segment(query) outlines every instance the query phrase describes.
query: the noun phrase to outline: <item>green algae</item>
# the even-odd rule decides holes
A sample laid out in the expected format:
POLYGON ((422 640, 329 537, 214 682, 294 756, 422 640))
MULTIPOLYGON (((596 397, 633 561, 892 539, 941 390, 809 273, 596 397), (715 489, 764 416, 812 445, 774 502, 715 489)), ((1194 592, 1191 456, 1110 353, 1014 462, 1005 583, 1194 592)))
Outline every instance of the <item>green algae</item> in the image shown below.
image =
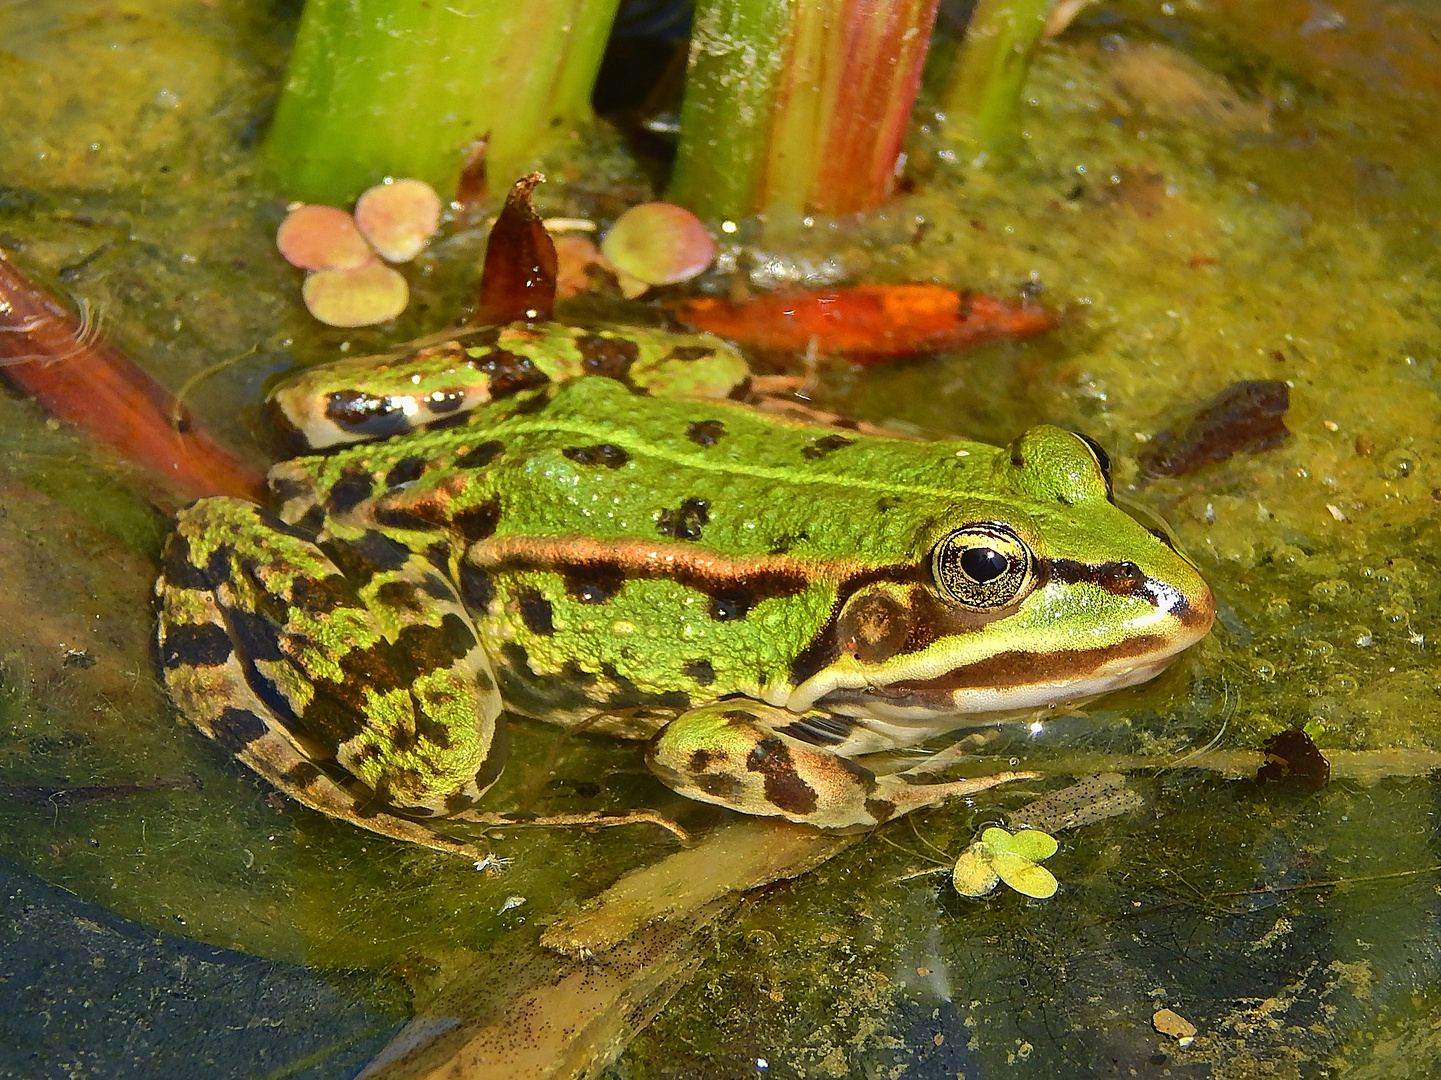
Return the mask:
MULTIPOLYGON (((1364 1076, 1435 1063, 1434 785, 1427 777, 1337 782, 1313 797, 1276 792, 1170 762, 1219 735, 1227 751, 1255 750, 1275 731, 1307 724, 1324 751, 1399 756, 1441 751, 1437 530, 1441 477, 1437 91, 1406 52, 1380 77, 1345 51, 1345 30, 1298 31, 1306 13, 1155 12, 1125 3, 1094 12, 1036 58, 1022 111, 1025 150, 1006 169, 978 170, 949 156, 937 134, 917 129, 909 151, 916 191, 867 220, 748 223, 760 266, 835 266, 865 280, 937 280, 1009 294, 1026 282, 1067 314, 1050 339, 864 371, 823 364, 815 402, 889 424, 1003 441, 1043 419, 1087 430, 1113 453, 1119 490, 1165 514, 1218 593, 1222 623, 1213 639, 1161 682, 1097 703, 1083 720, 1052 724, 1036 762, 1081 770, 1129 758, 1144 810, 1067 833, 1052 866, 1062 890, 1042 906, 1011 895, 968 901, 914 872, 955 858, 978 830, 1057 781, 897 822, 798 881, 762 890, 717 935, 710 961, 615 1068, 624 1077, 751 1075, 762 1058, 770 1076, 1053 1074, 1059 1062, 1212 1069, 1211 1076, 1307 1075, 1342 1066, 1364 1076), (1146 440, 1235 380, 1278 377, 1291 383, 1290 438, 1280 449, 1143 485, 1134 461, 1146 440), (1197 1022, 1202 1035, 1184 1050, 1150 1029, 1151 1012, 1163 1004, 1197 1022)), ((153 678, 147 598, 158 520, 125 491, 125 474, 13 401, 5 407, 7 591, 22 612, 5 622, 0 781, 33 789, 199 778, 202 785, 122 794, 81 804, 3 801, 4 852, 54 882, 154 926, 273 957, 401 975, 419 992, 671 849, 666 837, 628 828, 591 835, 511 831, 488 842, 511 863, 498 874, 374 838, 289 805, 174 720, 153 678)), ((254 128, 280 78, 274 57, 288 25, 239 0, 204 7, 149 5, 142 14, 82 3, 3 12, 0 244, 99 313, 101 327, 174 387, 217 361, 241 359, 199 384, 190 401, 201 418, 253 453, 261 382, 284 365, 398 341, 457 317, 473 284, 478 231, 453 233, 419 260, 416 305, 397 328, 344 334, 309 323, 295 296, 296 276, 269 248, 284 204, 256 183, 254 128)), ((680 805, 648 777, 633 746, 523 727, 496 809, 654 806, 704 828, 713 812, 680 805)), ((545 211, 614 215, 640 173, 600 134, 594 170, 616 184, 604 198, 560 183, 541 192, 545 211)), ((1423 50, 1425 14, 1386 8, 1386 25, 1423 50)), ((1375 19, 1346 7, 1358 41, 1375 19)))

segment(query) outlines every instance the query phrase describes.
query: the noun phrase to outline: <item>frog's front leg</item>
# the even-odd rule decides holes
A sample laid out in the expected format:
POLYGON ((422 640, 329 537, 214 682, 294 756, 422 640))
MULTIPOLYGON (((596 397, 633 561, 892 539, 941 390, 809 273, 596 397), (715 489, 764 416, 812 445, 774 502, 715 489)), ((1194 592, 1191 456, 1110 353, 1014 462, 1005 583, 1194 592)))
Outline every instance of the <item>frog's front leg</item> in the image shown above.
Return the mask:
POLYGON ((471 805, 499 775, 504 758, 495 727, 501 703, 491 668, 455 589, 433 564, 390 536, 358 530, 351 537, 313 536, 240 500, 211 497, 183 510, 165 552, 163 575, 156 586, 160 605, 160 656, 169 690, 186 718, 298 801, 377 832, 448 851, 472 854, 471 847, 437 834, 414 819, 454 813, 471 805))
POLYGON ((647 762, 662 781, 680 794, 754 815, 780 816, 799 823, 831 829, 876 825, 908 812, 1036 774, 1018 771, 953 782, 925 782, 911 772, 878 775, 859 763, 781 729, 796 728, 797 714, 756 702, 731 700, 689 711, 670 723, 650 744, 647 762))

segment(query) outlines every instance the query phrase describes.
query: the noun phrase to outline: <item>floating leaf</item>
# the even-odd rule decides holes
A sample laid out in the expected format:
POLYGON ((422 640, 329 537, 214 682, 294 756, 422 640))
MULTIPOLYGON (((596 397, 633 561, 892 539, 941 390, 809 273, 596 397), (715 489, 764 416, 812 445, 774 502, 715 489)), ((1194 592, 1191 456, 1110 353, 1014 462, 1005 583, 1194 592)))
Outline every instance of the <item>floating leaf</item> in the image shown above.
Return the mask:
POLYGON ((355 216, 359 230, 381 257, 391 262, 406 262, 414 258, 438 229, 441 209, 441 199, 430 185, 421 180, 399 179, 376 185, 362 194, 357 202, 355 216))
POLYGON ((992 865, 992 854, 988 844, 978 841, 969 846, 957 859, 953 872, 953 884, 959 894, 972 897, 981 897, 991 892, 1001 880, 992 865))
POLYGON ((1001 880, 1018 892, 1037 899, 1045 899, 1054 895, 1058 887, 1057 879, 1046 869, 1030 859, 1009 851, 993 851, 991 862, 992 867, 1001 880))
POLYGON ((642 285, 663 285, 685 281, 703 271, 714 260, 716 247, 704 224, 690 211, 671 203, 653 202, 631 207, 620 216, 602 240, 601 248, 613 266, 623 275, 642 285))
POLYGON ((1059 845, 1055 838, 1044 832, 1034 829, 1023 829, 1014 834, 1000 828, 993 827, 985 830, 981 839, 996 851, 1005 851, 1036 862, 1043 861, 1056 853, 1059 845))
POLYGON ((307 308, 316 319, 328 325, 338 327, 356 327, 376 324, 394 319, 404 311, 409 299, 408 286, 404 277, 390 267, 376 261, 353 269, 317 271, 308 275, 302 287, 302 294, 307 308))
POLYGON ((1013 834, 1003 828, 991 827, 983 831, 981 839, 972 843, 957 860, 953 873, 953 882, 959 894, 974 897, 986 896, 1000 880, 1019 893, 1038 899, 1045 899, 1054 895, 1058 887, 1057 878, 1037 863, 1056 853, 1058 844, 1054 837, 1039 830, 1025 829, 1013 834))
POLYGON ((335 207, 316 204, 302 204, 291 210, 278 228, 276 239, 277 247, 284 258, 294 266, 311 271, 352 269, 374 261, 375 257, 350 214, 335 207))

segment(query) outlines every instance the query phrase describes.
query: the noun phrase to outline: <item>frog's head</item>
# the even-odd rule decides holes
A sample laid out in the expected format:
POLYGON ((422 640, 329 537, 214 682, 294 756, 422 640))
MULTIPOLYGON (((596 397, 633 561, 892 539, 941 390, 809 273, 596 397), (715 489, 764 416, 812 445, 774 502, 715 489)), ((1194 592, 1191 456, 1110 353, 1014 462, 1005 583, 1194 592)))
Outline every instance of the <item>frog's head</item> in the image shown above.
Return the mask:
POLYGON ((1082 436, 1047 425, 1028 430, 994 460, 990 481, 919 518, 911 563, 854 576, 842 585, 829 627, 795 663, 799 685, 790 703, 901 721, 1018 712, 1080 701, 1149 679, 1211 629, 1215 599, 1194 565, 1176 549, 1163 530, 1148 528, 1114 504, 1104 452, 1082 436))

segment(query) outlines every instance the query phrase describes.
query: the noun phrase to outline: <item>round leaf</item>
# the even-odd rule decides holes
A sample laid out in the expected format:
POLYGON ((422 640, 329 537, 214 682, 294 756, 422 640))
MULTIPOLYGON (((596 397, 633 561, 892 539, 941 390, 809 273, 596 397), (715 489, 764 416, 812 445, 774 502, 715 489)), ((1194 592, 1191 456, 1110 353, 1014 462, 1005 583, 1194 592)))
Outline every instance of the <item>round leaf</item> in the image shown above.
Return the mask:
POLYGON ((1008 837, 1006 843, 994 846, 1037 862, 1044 860, 1055 854, 1058 849, 1058 843, 1054 837, 1042 831, 1033 829, 1024 829, 1008 837))
POLYGON ((965 896, 978 897, 988 894, 995 888, 1000 879, 991 864, 989 847, 981 841, 971 844, 957 859, 953 873, 953 883, 958 893, 965 896))
POLYGON ((1008 886, 1024 895, 1039 899, 1045 899, 1054 895, 1058 887, 1057 879, 1047 870, 1031 860, 1010 852, 1001 851, 993 853, 992 866, 995 872, 1008 886))

